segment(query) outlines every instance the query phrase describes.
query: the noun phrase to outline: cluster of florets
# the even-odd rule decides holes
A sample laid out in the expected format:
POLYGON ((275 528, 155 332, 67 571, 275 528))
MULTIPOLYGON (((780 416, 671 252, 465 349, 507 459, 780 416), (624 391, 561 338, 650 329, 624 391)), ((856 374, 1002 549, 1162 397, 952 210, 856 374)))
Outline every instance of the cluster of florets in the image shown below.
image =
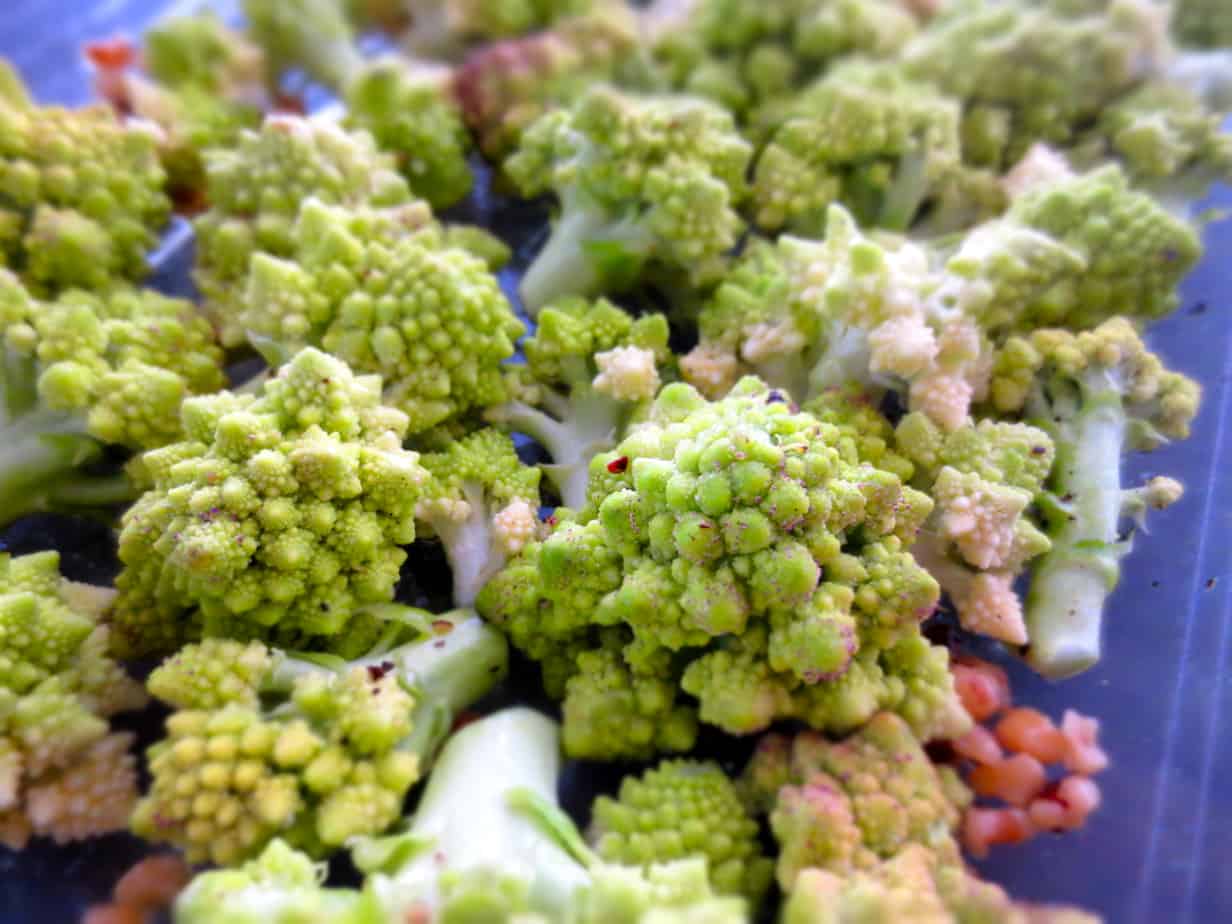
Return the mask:
POLYGON ((129 752, 135 736, 110 729, 109 716, 141 708, 148 702, 143 690, 108 653, 108 631, 101 620, 114 595, 107 589, 75 584, 60 577, 58 553, 46 552, 17 557, 0 556, 0 843, 20 850, 32 836, 45 836, 64 843, 124 829, 137 796, 136 762, 129 752))
POLYGON ((184 401, 181 417, 186 440, 146 454, 141 463, 154 485, 123 517, 119 555, 126 567, 118 580, 117 626, 126 650, 164 651, 202 631, 210 635, 269 638, 294 647, 343 634, 362 605, 390 600, 415 529, 414 512, 420 489, 428 477, 415 454, 401 447, 409 422, 404 412, 382 405, 380 379, 354 375, 344 362, 307 348, 266 382, 260 396, 227 393, 184 401))
POLYGON ((786 395, 748 378, 723 400, 710 404, 688 385, 668 385, 622 443, 593 461, 587 507, 575 516, 562 517, 544 541, 533 543, 479 594, 479 610, 507 631, 515 645, 542 662, 549 691, 564 698, 566 748, 576 756, 636 755, 691 747, 698 718, 740 735, 762 730, 777 718, 796 716, 821 729, 854 729, 880 708, 900 710, 923 737, 942 731, 955 718, 944 649, 933 648, 919 635, 919 624, 937 605, 937 584, 913 562, 907 548, 933 504, 888 472, 842 458, 837 429, 793 409, 786 395))

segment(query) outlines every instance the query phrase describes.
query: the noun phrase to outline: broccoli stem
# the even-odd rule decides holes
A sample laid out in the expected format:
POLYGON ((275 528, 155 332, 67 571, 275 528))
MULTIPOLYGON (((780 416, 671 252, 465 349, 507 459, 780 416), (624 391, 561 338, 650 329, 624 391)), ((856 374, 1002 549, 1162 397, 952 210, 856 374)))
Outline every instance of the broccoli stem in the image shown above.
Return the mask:
POLYGON ((589 478, 589 465, 594 456, 613 447, 625 410, 624 404, 585 386, 577 386, 567 398, 557 395, 544 399, 551 413, 519 401, 512 401, 491 410, 488 415, 489 420, 531 437, 547 450, 554 463, 543 467, 567 507, 578 511, 585 505, 589 478))
POLYGON ((1119 561, 1127 549, 1117 541, 1123 498, 1119 469, 1128 434, 1128 420, 1118 392, 1108 390, 1086 397, 1083 408, 1065 426, 1052 428, 1058 452, 1052 489, 1062 500, 1062 510, 1052 518, 1052 549, 1037 562, 1026 603, 1026 619, 1030 644, 1027 660, 1041 675, 1059 679, 1077 674, 1093 665, 1100 657, 1102 612, 1107 599, 1119 579, 1119 561))
POLYGON ((470 607, 483 586, 504 564, 507 557, 497 546, 492 531, 492 513, 485 500, 483 486, 474 482, 464 482, 461 490, 469 509, 467 516, 461 521, 438 517, 426 518, 443 544, 451 569, 453 581, 453 601, 456 606, 470 607))
POLYGON ((460 610, 435 616, 427 627, 429 635, 387 651, 380 651, 349 662, 329 655, 291 656, 281 658, 264 685, 267 690, 290 691, 296 677, 308 674, 346 670, 357 666, 377 669, 392 665, 403 686, 416 696, 412 733, 403 744, 404 748, 428 761, 448 735, 457 714, 489 692, 503 677, 507 667, 508 649, 505 637, 470 610, 460 610))
POLYGON ((571 852, 575 829, 554 810, 560 766, 559 725, 541 714, 521 706, 505 710, 459 730, 447 743, 421 797, 408 833, 357 846, 355 860, 360 869, 382 868, 386 874, 370 876, 367 882, 392 920, 405 913, 407 901, 417 906, 440 893, 438 882, 443 875, 465 879, 469 875, 487 878, 504 896, 523 894, 529 909, 551 920, 561 920, 575 891, 589 880, 586 868, 571 852), (416 851, 407 863, 404 852, 389 847, 398 838, 416 851))
POLYGON ((871 388, 874 384, 869 370, 871 349, 867 331, 856 326, 834 323, 824 353, 814 365, 808 375, 808 385, 804 395, 797 397, 798 401, 808 401, 820 395, 829 389, 846 387, 854 383, 871 388))

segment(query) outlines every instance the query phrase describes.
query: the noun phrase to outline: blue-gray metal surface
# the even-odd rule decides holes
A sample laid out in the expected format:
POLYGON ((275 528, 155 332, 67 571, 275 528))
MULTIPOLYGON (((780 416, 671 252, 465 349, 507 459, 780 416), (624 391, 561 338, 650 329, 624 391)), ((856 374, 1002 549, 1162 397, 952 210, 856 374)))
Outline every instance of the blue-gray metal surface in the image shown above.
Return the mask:
MULTIPOLYGON (((1095 670, 1063 684, 1050 684, 1019 668, 1013 669, 1017 697, 1055 715, 1068 706, 1100 716, 1114 765, 1101 779, 1105 804, 1082 833, 1040 838, 1020 848, 1001 848, 979 867, 1023 899, 1072 902, 1102 913, 1108 922, 1202 924, 1232 916, 1232 791, 1232 759, 1229 661, 1232 656, 1232 480, 1226 474, 1232 455, 1232 239, 1232 221, 1208 228, 1206 258, 1183 286, 1183 309, 1151 331, 1150 341, 1175 367, 1199 379, 1206 389, 1203 408, 1190 441, 1131 460, 1131 475, 1165 472, 1183 478, 1189 489, 1183 502, 1152 520, 1152 533, 1140 537, 1109 610, 1106 658, 1095 670)), ((0 52, 15 63, 42 102, 77 103, 89 97, 88 76, 78 53, 81 41, 121 33, 137 35, 154 17, 178 5, 164 0, 17 0, 0 11, 0 52)), ((120 835, 61 849, 42 843, 18 855, 0 848, 0 924, 75 921, 87 903, 104 899, 113 881, 144 851, 139 841, 120 835)), ((5 539, 31 548, 52 545, 76 550, 79 580, 90 575, 88 536, 64 536, 39 523, 5 539)), ((1232 190, 1219 190, 1214 203, 1232 210, 1232 190)))

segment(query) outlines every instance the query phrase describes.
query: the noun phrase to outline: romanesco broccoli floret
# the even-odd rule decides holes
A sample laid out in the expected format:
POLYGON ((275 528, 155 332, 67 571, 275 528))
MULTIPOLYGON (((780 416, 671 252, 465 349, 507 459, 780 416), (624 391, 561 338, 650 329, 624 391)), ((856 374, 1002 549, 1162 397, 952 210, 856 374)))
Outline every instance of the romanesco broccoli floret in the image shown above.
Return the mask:
POLYGON ((1103 107, 1128 90, 1168 52, 1161 17, 1150 5, 1129 0, 1101 0, 1070 16, 1060 8, 1060 3, 1015 1, 971 7, 960 4, 948 15, 939 16, 901 51, 906 73, 965 103, 965 149, 980 165, 1003 169, 1016 162, 1036 141, 1064 146, 1098 116, 1103 107))
POLYGON ((533 315, 550 302, 564 295, 595 295, 597 291, 631 285, 648 273, 662 274, 687 287, 704 287, 718 280, 726 266, 725 255, 736 243, 743 224, 736 210, 746 193, 745 175, 752 151, 736 130, 730 114, 715 104, 689 97, 632 96, 604 87, 591 87, 568 109, 546 113, 523 133, 517 152, 504 163, 506 172, 524 196, 554 192, 561 206, 550 236, 523 278, 520 290, 525 307, 533 315))
POLYGON ((960 863, 955 833, 964 806, 953 801, 955 789, 930 760, 904 719, 884 711, 871 718, 858 732, 836 742, 809 730, 788 739, 776 734, 763 737, 740 782, 749 807, 767 814, 780 851, 775 872, 784 892, 793 892, 798 875, 806 869, 823 869, 841 876, 875 868, 880 861, 895 857, 911 845, 921 845, 936 853, 943 862, 960 863))
POLYGON ((804 403, 832 388, 861 387, 874 398, 888 388, 902 390, 911 408, 921 410, 950 430, 968 420, 970 403, 984 392, 992 346, 960 300, 945 297, 930 268, 930 252, 911 242, 880 243, 862 233, 846 209, 834 204, 828 210, 826 237, 818 242, 785 235, 773 244, 755 244, 700 312, 700 345, 680 361, 684 377, 715 393, 747 368, 804 403))
POLYGON ((50 294, 69 288, 97 289, 120 279, 137 279, 147 274, 146 253, 153 247, 171 209, 164 190, 165 174, 158 157, 156 136, 146 129, 121 122, 107 106, 92 106, 75 110, 33 105, 11 65, 0 61, 0 266, 8 266, 39 294, 50 294))
POLYGON ((833 426, 838 430, 840 439, 839 446, 845 460, 854 464, 863 462, 894 474, 906 483, 910 482, 916 467, 908 456, 897 451, 894 445, 894 427, 889 420, 859 387, 835 387, 826 390, 805 405, 803 409, 822 422, 833 426))
POLYGON ((591 828, 588 835, 599 857, 608 862, 641 867, 698 856, 706 857, 713 886, 722 894, 743 895, 756 907, 774 875, 772 860, 762 855, 758 825, 747 813, 733 782, 716 763, 691 760, 667 760, 639 777, 626 777, 621 784, 618 799, 603 795, 593 803, 591 828))
POLYGON ((538 535, 540 524, 538 516, 540 469, 522 464, 510 437, 488 427, 453 442, 446 450, 422 455, 421 462, 432 477, 416 507, 416 516, 443 544, 452 570, 455 606, 470 606, 487 580, 538 535))
POLYGON ((916 464, 915 486, 929 494, 937 505, 912 551, 918 561, 932 573, 952 601, 965 629, 1019 646, 1028 641, 1021 602, 1012 585, 1030 561, 1050 550, 1050 540, 1031 520, 1030 510, 1050 474, 1055 456, 1053 442, 1045 431, 1026 424, 985 419, 947 434, 920 413, 906 415, 897 426, 897 448, 916 464))
POLYGON ((970 170, 962 165, 959 104, 925 85, 906 78, 896 68, 858 60, 837 65, 793 102, 759 154, 750 193, 757 225, 772 231, 785 227, 806 235, 823 231, 827 207, 838 200, 848 207, 863 224, 904 231, 931 205, 937 213, 931 223, 940 231, 1001 211, 1005 196, 992 173, 970 170))
POLYGON ((564 19, 548 30, 483 46, 469 53, 453 74, 453 90, 468 126, 476 136, 478 145, 489 159, 500 162, 515 148, 524 130, 546 112, 572 103, 590 84, 615 80, 637 49, 638 33, 632 12, 623 6, 603 6, 588 14, 564 19))
POLYGON ((183 439, 179 417, 181 404, 187 397, 211 393, 225 386, 221 355, 210 325, 190 302, 149 291, 117 287, 103 295, 71 290, 48 302, 33 297, 9 271, 0 269, 0 319, 5 357, 2 374, 3 414, 0 430, 6 445, 0 455, 0 520, 6 521, 35 510, 103 506, 131 499, 133 489, 125 478, 103 475, 89 468, 111 445, 131 452, 152 449, 183 439))
POLYGON ((565 505, 578 510, 584 505, 592 457, 611 448, 621 437, 634 412, 655 396, 663 379, 660 372, 670 360, 668 320, 661 314, 649 314, 636 319, 604 298, 592 302, 580 297, 567 297, 552 302, 540 312, 535 334, 524 343, 527 365, 507 367, 511 400, 489 409, 485 416, 494 423, 532 437, 543 446, 552 460, 545 470, 565 505))
POLYGON ((872 867, 844 876, 822 868, 809 868, 800 873, 782 911, 781 924, 857 924, 874 921, 893 921, 902 924, 956 924, 973 921, 996 921, 1005 924, 1097 924, 1099 918, 1076 909, 1059 906, 1033 906, 1012 901, 998 885, 981 880, 956 857, 944 856, 921 844, 909 844, 891 858, 872 867))
POLYGON ((1150 352, 1128 319, 1114 317, 1093 330, 1077 334, 1065 330, 1043 329, 1009 340, 996 358, 990 392, 993 406, 998 412, 1022 416, 1048 432, 1057 448, 1057 460, 1047 484, 1050 494, 1041 501, 1051 548, 1036 565, 1026 603, 1029 663, 1048 676, 1059 677, 1085 670, 1098 660, 1103 607, 1118 579, 1119 561, 1129 552, 1130 542, 1121 538, 1120 524, 1125 516, 1141 521, 1147 508, 1164 508, 1181 497, 1181 484, 1161 476, 1136 489, 1121 487, 1121 458, 1127 452, 1153 449, 1168 441, 1187 438, 1201 396, 1198 384, 1180 373, 1169 371, 1158 356, 1150 352))
POLYGON ((336 0, 244 0, 251 31, 268 53, 274 78, 289 68, 300 68, 344 100, 347 126, 369 132, 382 150, 391 153, 413 192, 437 207, 446 207, 466 197, 472 187, 472 175, 466 157, 471 144, 458 108, 448 91, 448 70, 391 56, 368 61, 360 54, 353 29, 336 0))
POLYGON ((249 338, 274 365, 307 345, 320 347, 347 363, 355 372, 378 374, 384 383, 384 402, 406 413, 412 434, 505 399, 501 364, 512 356, 523 327, 483 259, 451 243, 438 226, 423 226, 425 211, 413 205, 381 210, 348 208, 310 199, 303 204, 284 255, 255 254, 239 320, 249 338))
POLYGON ((838 430, 792 408, 782 395, 750 377, 719 402, 709 403, 690 387, 676 383, 663 388, 648 414, 614 450, 595 457, 586 509, 561 520, 543 541, 532 543, 480 592, 478 609, 508 632, 514 644, 544 664, 554 695, 564 695, 565 745, 570 755, 592 757, 638 756, 690 747, 694 738, 692 695, 702 720, 738 734, 758 731, 780 717, 798 716, 820 728, 856 726, 880 707, 901 709, 925 735, 954 716, 942 650, 940 674, 898 645, 919 637, 919 622, 934 610, 937 584, 912 561, 907 546, 932 505, 885 470, 845 460, 838 430), (837 693, 835 714, 827 714, 824 690, 840 689, 856 655, 863 651, 879 665, 866 715, 854 716, 849 699, 837 693))
POLYGON ((167 176, 167 189, 178 207, 191 210, 201 203, 205 184, 204 150, 234 147, 242 130, 258 128, 263 114, 273 103, 263 84, 265 63, 261 50, 210 12, 195 15, 167 17, 145 33, 140 51, 122 38, 88 45, 85 52, 95 71, 94 87, 121 115, 144 120, 157 128, 159 154, 167 176))
POLYGON ((602 6, 608 0, 403 0, 409 17, 409 27, 400 36, 405 47, 415 54, 424 54, 434 57, 454 57, 467 48, 480 43, 515 37, 547 28, 564 18, 580 15, 602 6))
POLYGON ((134 735, 111 730, 108 720, 114 714, 142 708, 147 701, 144 692, 107 653, 108 630, 101 619, 113 595, 110 591, 73 584, 60 577, 58 553, 45 552, 16 557, 0 555, 0 842, 12 849, 22 849, 33 835, 64 843, 123 829, 137 797, 136 766, 130 751, 134 735))
POLYGON ((176 902, 176 924, 289 924, 312 921, 366 924, 370 922, 421 919, 445 922, 483 921, 495 924, 683 924, 700 921, 710 924, 749 924, 749 913, 742 899, 717 895, 708 882, 705 858, 696 857, 639 868, 603 863, 588 850, 573 823, 558 806, 555 793, 560 772, 559 729, 554 721, 523 707, 501 711, 459 730, 445 745, 405 832, 374 838, 359 838, 352 844, 355 863, 367 876, 362 890, 324 889, 311 859, 274 840, 257 860, 238 869, 200 874, 176 902))
POLYGON ((407 545, 415 538, 414 509, 427 476, 416 454, 401 447, 409 421, 404 413, 381 404, 381 384, 378 376, 356 376, 342 361, 310 348, 300 353, 265 383, 260 395, 224 393, 186 400, 180 413, 186 440, 145 454, 140 462, 153 486, 125 514, 118 543, 121 562, 115 622, 123 651, 164 652, 199 634, 264 638, 290 648, 343 643, 360 607, 392 599, 407 545))
POLYGON ((242 308, 243 284, 254 252, 286 257, 294 248, 294 226, 301 204, 311 196, 330 204, 378 208, 407 205, 412 201, 404 180, 397 173, 391 158, 378 152, 369 134, 347 132, 333 122, 287 115, 269 116, 258 131, 243 131, 236 147, 206 152, 208 211, 196 219, 197 253, 194 277, 226 346, 242 344, 245 334, 237 318, 242 308))
POLYGON ((469 610, 438 615, 403 607, 382 607, 391 638, 413 634, 412 641, 381 644, 358 660, 291 654, 229 639, 210 639, 184 647, 149 676, 149 691, 176 710, 166 721, 167 736, 148 751, 152 785, 133 814, 133 829, 143 837, 179 846, 191 862, 208 861, 228 865, 252 858, 275 836, 316 855, 337 849, 352 836, 381 834, 400 817, 404 797, 448 733, 457 713, 487 693, 504 674, 507 650, 504 639, 469 610))

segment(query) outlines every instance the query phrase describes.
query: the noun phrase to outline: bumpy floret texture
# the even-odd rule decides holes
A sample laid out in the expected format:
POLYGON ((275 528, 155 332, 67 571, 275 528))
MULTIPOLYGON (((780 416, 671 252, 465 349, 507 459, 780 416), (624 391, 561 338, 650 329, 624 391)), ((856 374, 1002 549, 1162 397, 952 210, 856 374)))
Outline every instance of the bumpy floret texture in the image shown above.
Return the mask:
POLYGON ((770 825, 780 849, 776 872, 781 887, 790 893, 801 870, 819 867, 841 876, 876 867, 880 861, 892 858, 914 843, 945 857, 957 858, 958 849, 953 835, 963 808, 953 798, 961 793, 930 760, 906 722, 891 713, 879 713, 855 734, 836 742, 813 732, 802 732, 789 739, 774 734, 763 738, 741 781, 748 804, 769 814, 770 825))
POLYGON ((363 603, 390 601, 405 554, 401 547, 414 539, 414 507, 426 476, 416 453, 401 448, 409 421, 404 413, 382 405, 380 379, 355 375, 342 361, 308 348, 280 370, 257 397, 228 394, 186 400, 181 416, 187 440, 146 454, 141 461, 155 485, 126 513, 122 522, 116 624, 125 650, 164 651, 199 632, 274 640, 284 647, 303 647, 344 634, 363 603))
POLYGON ((571 104, 589 85, 616 77, 624 57, 632 52, 638 39, 635 24, 625 10, 604 8, 587 15, 565 19, 550 30, 481 47, 470 54, 453 74, 453 91, 468 127, 474 132, 485 155, 499 161, 513 150, 525 129, 547 111, 571 104))
POLYGON ((31 836, 46 836, 63 843, 122 829, 137 797, 136 764, 129 752, 134 736, 109 730, 109 716, 145 706, 144 692, 107 653, 107 631, 100 618, 113 596, 107 591, 73 585, 60 577, 58 553, 44 552, 13 558, 5 554, 0 560, 0 842, 19 850, 31 836))
POLYGON ((164 192, 165 175, 159 160, 155 136, 146 129, 123 124, 107 106, 98 105, 76 110, 32 105, 10 65, 2 64, 0 76, 0 262, 10 267, 42 295, 73 287, 100 288, 117 279, 137 279, 147 272, 146 258, 169 214, 170 204, 164 192))
POLYGON ((1218 0, 1173 0, 1171 26, 1174 35, 1185 45, 1197 48, 1232 48, 1232 10, 1218 0))
POLYGON ((535 309, 555 295, 586 294, 603 280, 633 282, 641 265, 656 266, 693 286, 712 283, 724 272, 724 255, 735 243, 743 225, 736 209, 745 194, 745 174, 752 150, 736 131, 729 113, 714 104, 688 97, 637 97, 602 87, 591 87, 568 109, 548 113, 526 130, 516 153, 505 162, 505 169, 523 196, 554 192, 561 200, 562 212, 550 241, 528 273, 522 292, 535 309), (589 283, 580 288, 571 280, 584 270, 589 283), (548 290, 548 298, 539 298, 541 287, 548 290))
POLYGON ((386 402, 407 414, 410 433, 417 433, 504 398, 500 364, 514 353, 514 343, 524 329, 485 262, 465 249, 448 244, 437 226, 422 227, 428 215, 415 205, 376 210, 330 206, 315 198, 303 205, 284 256, 255 255, 240 321, 254 344, 274 346, 274 354, 290 355, 304 345, 318 346, 344 361, 356 372, 381 375, 386 402))
POLYGON ((1015 163, 1037 141, 1063 146, 1096 117, 1104 106, 1129 89, 1162 48, 1158 16, 1147 5, 1117 0, 1101 0, 1070 16, 1059 3, 1010 3, 989 5, 941 18, 902 51, 903 68, 913 77, 928 82, 965 103, 968 149, 984 165, 1004 169, 1015 163))
POLYGON ((353 835, 379 833, 399 818, 403 797, 419 774, 418 757, 397 747, 411 733, 415 698, 401 686, 396 672, 357 666, 338 673, 306 672, 292 680, 282 708, 262 711, 258 696, 281 656, 254 642, 244 645, 224 638, 187 646, 150 676, 150 691, 178 709, 167 721, 167 736, 148 752, 153 783, 134 813, 133 830, 147 838, 171 843, 184 850, 189 860, 231 864, 254 855, 276 834, 311 852, 336 847, 353 835))
POLYGON ((210 10, 196 15, 167 17, 153 24, 143 35, 142 65, 153 79, 164 86, 179 88, 190 86, 227 96, 252 88, 262 80, 264 64, 262 53, 243 33, 232 28, 210 10))
POLYGON ((602 796, 593 803, 590 836, 600 856, 607 862, 631 866, 644 866, 694 856, 705 856, 714 887, 722 893, 746 896, 756 905, 772 878, 772 862, 761 854, 758 825, 748 814, 731 779, 716 764, 685 760, 668 760, 639 777, 628 777, 622 782, 618 798, 602 796))
MULTIPOLYGON (((758 157, 751 193, 757 224, 771 231, 786 227, 803 234, 822 231, 827 207, 837 200, 849 205, 863 223, 904 230, 915 219, 927 200, 942 197, 944 185, 961 182, 960 106, 926 85, 910 81, 894 68, 858 61, 839 65, 795 99, 758 157)), ((989 174, 982 180, 984 201, 972 204, 971 219, 1000 211, 1005 204, 1000 189, 989 174)), ((971 173, 967 184, 974 192, 977 175, 971 173)))
POLYGON ((237 320, 245 277, 253 254, 259 252, 285 257, 294 248, 294 227, 301 203, 312 196, 331 204, 383 207, 409 203, 410 194, 391 157, 378 151, 370 135, 348 132, 329 121, 282 115, 268 117, 259 131, 244 132, 235 148, 208 152, 206 159, 208 211, 194 221, 197 234, 197 263, 194 277, 228 347, 243 342, 243 330, 237 320))
MULTIPOLYGON (((9 272, 0 269, 0 321, 10 362, 27 364, 27 375, 37 379, 38 401, 47 410, 82 416, 86 431, 101 442, 139 450, 159 447, 182 437, 178 410, 185 397, 215 392, 225 385, 221 354, 209 322, 186 300, 169 298, 151 290, 131 290, 120 286, 103 295, 72 290, 49 302, 33 298, 9 272)), ((8 387, 18 393, 25 383, 9 381, 8 387)), ((16 394, 9 396, 10 413, 15 413, 16 394)))
POLYGON ((999 886, 979 879, 955 856, 940 857, 926 846, 911 844, 891 858, 871 868, 843 876, 822 868, 805 869, 798 877, 783 909, 782 924, 857 924, 861 922, 884 921, 954 924, 966 921, 997 921, 1006 924, 1093 924, 1098 918, 1075 909, 1056 906, 1032 906, 1012 901, 999 886))
POLYGON ((850 728, 871 716, 880 704, 905 711, 925 736, 952 714, 942 651, 939 671, 925 670, 917 685, 905 678, 923 663, 903 647, 920 640, 918 622, 933 611, 938 587, 911 559, 907 546, 932 505, 889 472, 843 460, 838 430, 792 408, 782 396, 755 379, 746 379, 721 401, 708 403, 688 385, 668 385, 645 418, 613 451, 595 457, 589 502, 580 517, 561 520, 545 540, 530 546, 479 595, 480 612, 507 629, 514 643, 549 666, 558 692, 564 674, 565 744, 571 753, 587 756, 637 754, 689 746, 688 706, 676 686, 697 698, 701 719, 738 734, 758 731, 777 718, 798 715, 820 728, 850 728), (867 679, 862 716, 843 695, 856 653, 871 659, 879 676, 867 679))

